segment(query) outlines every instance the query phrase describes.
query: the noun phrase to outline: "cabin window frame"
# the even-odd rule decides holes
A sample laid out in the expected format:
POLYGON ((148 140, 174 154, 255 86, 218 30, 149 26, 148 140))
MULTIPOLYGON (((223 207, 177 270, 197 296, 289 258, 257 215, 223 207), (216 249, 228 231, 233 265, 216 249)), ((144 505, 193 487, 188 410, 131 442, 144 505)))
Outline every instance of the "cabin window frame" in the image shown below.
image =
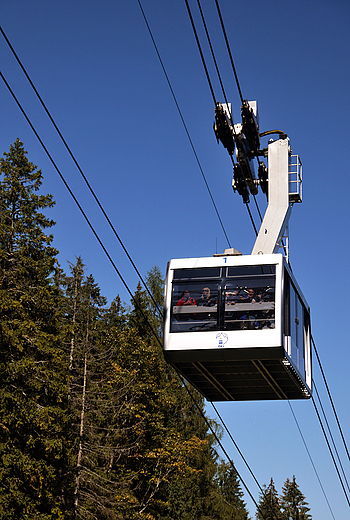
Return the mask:
POLYGON ((200 332, 238 330, 261 330, 265 327, 275 328, 276 284, 277 273, 276 264, 226 266, 219 268, 196 267, 194 268, 174 269, 171 287, 171 302, 170 333, 200 332), (238 297, 236 303, 230 305, 226 303, 226 294, 236 292, 238 297), (210 303, 201 305, 204 288, 210 289, 210 303), (252 303, 248 302, 248 289, 254 289, 256 301, 252 303), (272 289, 272 293, 267 296, 268 288, 272 289), (214 274, 215 270, 218 276, 204 276, 214 274), (272 302, 264 301, 268 299, 272 302))

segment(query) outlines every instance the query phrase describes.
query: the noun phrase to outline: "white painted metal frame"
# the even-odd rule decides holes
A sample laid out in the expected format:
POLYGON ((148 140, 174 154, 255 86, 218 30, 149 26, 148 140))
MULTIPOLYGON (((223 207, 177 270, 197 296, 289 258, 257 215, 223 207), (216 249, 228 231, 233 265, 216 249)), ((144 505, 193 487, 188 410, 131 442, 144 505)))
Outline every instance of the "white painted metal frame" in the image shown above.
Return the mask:
POLYGON ((228 256, 182 259, 173 259, 168 263, 167 281, 165 289, 165 308, 168 310, 164 321, 164 351, 183 350, 200 350, 221 348, 230 349, 274 347, 279 347, 283 346, 282 334, 283 336, 282 297, 283 256, 279 254, 259 256, 228 256), (181 332, 170 333, 172 295, 173 269, 179 269, 208 267, 251 266, 255 265, 276 265, 275 310, 275 329, 252 330, 181 332))
POLYGON ((289 155, 290 147, 288 138, 269 143, 268 148, 268 206, 256 240, 252 251, 252 255, 277 253, 290 217, 292 205, 289 200, 289 155))

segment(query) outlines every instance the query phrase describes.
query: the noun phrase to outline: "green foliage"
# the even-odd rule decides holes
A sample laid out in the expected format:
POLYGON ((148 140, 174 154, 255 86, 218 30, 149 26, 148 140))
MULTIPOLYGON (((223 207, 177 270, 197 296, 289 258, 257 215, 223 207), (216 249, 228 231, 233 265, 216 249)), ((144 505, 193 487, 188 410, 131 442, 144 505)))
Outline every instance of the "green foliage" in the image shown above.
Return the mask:
POLYGON ((218 468, 216 479, 220 493, 220 497, 222 501, 222 509, 224 513, 223 518, 235 520, 248 520, 248 515, 246 505, 243 500, 244 495, 241 488, 237 473, 233 464, 227 463, 222 461, 218 468))
POLYGON ((128 467, 131 474, 128 487, 129 495, 129 517, 146 518, 146 512, 153 518, 167 518, 167 511, 172 509, 177 499, 173 489, 182 480, 186 480, 188 495, 181 493, 181 500, 185 500, 193 505, 193 492, 198 492, 197 502, 206 496, 204 460, 210 461, 210 447, 212 442, 184 390, 177 377, 165 366, 159 346, 150 345, 136 334, 134 328, 124 331, 115 331, 115 335, 108 338, 118 344, 118 355, 114 363, 116 387, 129 388, 125 398, 126 403, 119 418, 129 433, 129 449, 122 460, 122 467, 128 467), (202 484, 202 497, 198 486, 202 484))
POLYGON ((54 224, 39 211, 53 206, 52 197, 37 194, 41 184, 41 171, 28 161, 22 144, 18 139, 1 161, 0 168, 0 343, 0 403, 1 415, 0 448, 1 471, 0 478, 0 518, 36 518, 44 519, 63 518, 64 507, 66 460, 65 435, 67 426, 65 377, 67 367, 60 336, 61 310, 61 296, 55 285, 50 282, 50 277, 54 272, 56 250, 51 247, 52 235, 45 235, 45 230, 54 224))
POLYGON ((301 492, 296 482, 295 476, 293 476, 293 480, 291 482, 288 478, 282 488, 281 506, 283 513, 283 517, 287 520, 311 520, 312 516, 308 513, 310 510, 304 496, 301 492))
POLYGON ((256 516, 257 519, 272 520, 311 520, 312 516, 308 513, 310 510, 303 494, 300 491, 294 476, 291 482, 288 478, 282 488, 282 495, 278 496, 273 480, 272 478, 270 484, 267 488, 266 487, 260 497, 259 506, 256 516))
POLYGON ((256 514, 256 518, 259 520, 283 520, 280 506, 280 502, 277 491, 275 487, 273 479, 271 478, 270 484, 264 488, 262 493, 260 495, 260 499, 258 504, 259 508, 256 514))
MULTIPOLYGON (((219 439, 222 431, 216 422, 205 418, 204 399, 197 391, 189 387, 193 400, 175 370, 164 361, 161 344, 164 281, 158 268, 151 269, 146 278, 152 297, 138 284, 131 306, 128 310, 117 295, 108 309, 93 275, 86 276, 83 260, 79 256, 66 276, 56 263, 56 250, 51 246, 53 237, 45 231, 55 223, 44 214, 53 204, 52 196, 38 194, 42 181, 41 171, 27 159, 22 143, 18 139, 0 162, 0 506, 0 518, 6 520, 67 520, 71 519, 129 520, 249 520, 235 466, 217 460, 215 432, 219 439)), ((293 479, 293 483, 286 481, 282 503, 283 512, 293 515, 296 507, 305 520, 310 518, 306 504, 293 479)), ((279 499, 272 481, 261 497, 257 518, 282 520, 279 499)))

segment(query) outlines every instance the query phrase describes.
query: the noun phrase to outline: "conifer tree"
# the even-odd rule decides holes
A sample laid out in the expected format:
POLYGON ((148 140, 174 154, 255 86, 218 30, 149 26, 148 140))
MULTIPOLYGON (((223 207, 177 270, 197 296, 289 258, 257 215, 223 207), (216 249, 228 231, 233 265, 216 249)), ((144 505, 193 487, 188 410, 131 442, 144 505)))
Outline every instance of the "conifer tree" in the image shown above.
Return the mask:
POLYGON ((293 480, 291 482, 288 478, 282 488, 281 506, 283 513, 283 519, 288 520, 311 520, 312 516, 308 513, 310 510, 304 496, 301 492, 296 481, 295 476, 293 476, 293 480))
POLYGON ((115 438, 115 431, 113 418, 116 402, 120 402, 117 391, 110 385, 113 357, 113 349, 104 347, 103 334, 109 334, 105 331, 104 308, 106 302, 92 276, 84 277, 85 266, 79 256, 75 265, 70 264, 71 276, 66 277, 65 282, 69 313, 72 327, 69 345, 70 355, 70 402, 76 425, 76 439, 75 446, 71 453, 71 465, 75 467, 74 512, 75 519, 87 515, 101 519, 110 518, 117 505, 115 500, 116 484, 110 472, 114 456, 114 446, 119 445, 115 438))
POLYGON ((281 512, 280 503, 277 491, 275 487, 273 479, 271 478, 270 484, 264 488, 262 494, 261 492, 259 502, 258 504, 259 508, 256 514, 257 520, 284 520, 281 512))
POLYGON ((56 284, 51 282, 50 277, 54 275, 56 250, 51 245, 53 237, 45 232, 55 223, 41 212, 54 205, 52 196, 38 194, 42 181, 42 172, 28 160, 22 144, 18 138, 0 161, 0 383, 1 435, 0 450, 0 517, 6 519, 51 519, 62 518, 67 503, 66 471, 67 467, 66 448, 67 413, 66 360, 60 334, 62 311, 61 296, 56 284))
POLYGON ((248 520, 249 516, 243 498, 244 495, 235 469, 233 465, 222 461, 219 465, 218 468, 216 479, 222 501, 223 518, 226 520, 248 520))
MULTIPOLYGON (((125 403, 130 402, 130 407, 125 406, 123 412, 123 424, 128 427, 130 433, 128 445, 130 448, 115 466, 116 473, 123 468, 129 468, 129 480, 124 492, 124 509, 128 507, 127 518, 155 518, 165 520, 180 518, 184 520, 215 518, 223 518, 214 499, 217 488, 214 479, 217 467, 214 446, 214 438, 198 409, 189 396, 176 372, 164 360, 161 345, 148 331, 149 325, 144 318, 152 314, 152 304, 139 283, 136 293, 139 305, 134 307, 129 315, 128 327, 121 331, 115 330, 114 341, 119 344, 118 355, 115 364, 115 385, 125 388, 128 381, 133 380, 125 397, 125 403)), ((154 284, 153 291, 159 303, 163 301, 163 283, 158 270, 154 269, 148 275, 154 284)), ((204 401, 198 392, 192 389, 193 394, 200 408, 204 411, 204 401)), ((157 331, 157 315, 152 324, 153 329, 157 331)), ((212 427, 218 431, 218 426, 212 421, 212 427)), ((110 335, 109 340, 114 338, 110 335)))
POLYGON ((132 309, 129 314, 128 326, 134 328, 138 335, 150 343, 153 333, 151 328, 153 323, 152 314, 149 308, 149 300, 148 296, 146 292, 142 287, 140 282, 139 282, 135 293, 133 297, 132 304, 132 309))
POLYGON ((164 279, 161 274, 160 270, 156 265, 147 273, 146 280, 147 286, 149 290, 152 295, 151 299, 148 294, 146 297, 148 301, 148 308, 150 312, 152 319, 152 325, 154 329, 160 338, 162 337, 163 314, 164 298, 164 279))

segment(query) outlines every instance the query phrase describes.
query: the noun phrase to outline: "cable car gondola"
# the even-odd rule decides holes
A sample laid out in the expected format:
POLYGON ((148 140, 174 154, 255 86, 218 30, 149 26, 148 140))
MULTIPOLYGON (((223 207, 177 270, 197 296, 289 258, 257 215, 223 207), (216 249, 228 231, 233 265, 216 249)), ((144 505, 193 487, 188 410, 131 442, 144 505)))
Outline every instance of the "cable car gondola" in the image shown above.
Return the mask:
POLYGON ((164 351, 165 358, 210 401, 297 399, 311 397, 311 368, 310 313, 308 305, 284 257, 278 254, 235 256, 218 256, 207 258, 175 259, 168 263, 165 290, 164 351))
POLYGON ((289 139, 282 131, 271 131, 259 134, 257 102, 246 102, 242 108, 243 120, 242 125, 233 125, 230 105, 217 104, 215 132, 231 155, 236 145, 238 150, 237 157, 241 168, 245 169, 253 157, 268 157, 268 169, 259 159, 259 181, 252 172, 240 177, 238 182, 234 163, 233 188, 242 196, 245 203, 249 202, 249 192, 254 196, 259 183, 267 196, 268 205, 251 254, 244 256, 234 249, 210 258, 196 258, 172 260, 168 263, 165 290, 164 336, 163 343, 165 358, 210 401, 293 399, 310 398, 312 385, 310 309, 290 269, 288 247, 284 247, 286 256, 278 252, 287 228, 293 204, 302 200, 302 175, 300 158, 292 155, 289 139), (260 137, 279 133, 279 140, 270 139, 267 149, 258 150, 260 137), (231 145, 226 144, 229 136, 232 141, 231 145))

